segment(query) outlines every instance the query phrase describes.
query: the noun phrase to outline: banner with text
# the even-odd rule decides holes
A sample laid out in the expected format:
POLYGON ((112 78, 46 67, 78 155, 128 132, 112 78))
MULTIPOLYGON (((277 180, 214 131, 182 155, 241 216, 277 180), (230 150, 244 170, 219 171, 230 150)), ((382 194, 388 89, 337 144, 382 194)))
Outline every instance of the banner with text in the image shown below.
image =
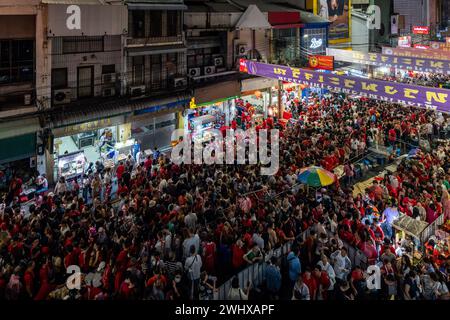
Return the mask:
POLYGON ((334 70, 334 57, 329 55, 325 56, 321 55, 313 55, 309 56, 309 67, 316 69, 330 70, 334 70))
POLYGON ((445 60, 429 59, 410 57, 403 57, 399 56, 374 53, 368 53, 357 51, 344 50, 340 49, 326 48, 327 55, 334 56, 335 60, 353 63, 385 67, 393 67, 404 70, 409 70, 421 72, 426 72, 450 75, 450 60, 445 60))
POLYGON ((346 76, 341 76, 298 68, 262 63, 244 59, 240 59, 240 71, 249 74, 300 84, 305 84, 313 87, 317 87, 348 94, 364 96, 373 99, 414 106, 450 113, 450 90, 405 84, 346 76))
POLYGON ((399 56, 410 57, 424 58, 433 59, 446 60, 450 60, 450 51, 439 50, 435 50, 431 49, 426 50, 414 48, 407 48, 399 47, 395 48, 387 47, 382 47, 382 54, 399 56))

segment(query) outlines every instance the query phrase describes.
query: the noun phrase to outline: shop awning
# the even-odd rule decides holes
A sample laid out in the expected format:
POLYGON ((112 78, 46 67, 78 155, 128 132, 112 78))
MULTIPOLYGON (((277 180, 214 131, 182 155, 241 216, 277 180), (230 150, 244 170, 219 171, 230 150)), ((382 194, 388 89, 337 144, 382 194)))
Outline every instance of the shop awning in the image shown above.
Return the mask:
POLYGON ((183 52, 184 52, 188 49, 183 45, 167 45, 163 46, 146 47, 132 48, 128 48, 128 55, 132 57, 134 56, 149 55, 153 55, 170 53, 183 52))
POLYGON ((276 86, 278 84, 278 80, 274 79, 259 77, 255 78, 241 80, 241 92, 244 92, 258 90, 269 88, 276 86))
MULTIPOLYGON (((56 113, 52 116, 52 122, 53 128, 59 128, 73 125, 116 116, 136 114, 141 110, 148 110, 151 108, 158 106, 165 106, 174 103, 183 106, 189 97, 183 94, 171 97, 158 99, 152 98, 146 98, 134 101, 126 99, 119 99, 102 103, 98 103, 86 104, 83 109, 72 108, 73 111, 60 112, 56 113)), ((175 112, 172 110, 167 110, 166 111, 175 112)))
POLYGON ((31 157, 36 155, 36 133, 28 133, 30 134, 21 135, 5 139, 0 139, 0 163, 6 163, 31 157))
POLYGON ((249 5, 245 12, 241 16, 236 25, 236 29, 270 29, 271 25, 264 14, 260 11, 256 5, 249 5))
POLYGON ((240 88, 240 82, 236 80, 226 81, 199 88, 196 88, 194 93, 195 99, 197 105, 203 105, 207 103, 222 99, 227 99, 225 98, 239 96, 241 91, 240 88))
POLYGON ((272 25, 272 28, 275 29, 289 29, 300 28, 304 27, 304 24, 300 23, 295 23, 291 24, 288 24, 272 25))

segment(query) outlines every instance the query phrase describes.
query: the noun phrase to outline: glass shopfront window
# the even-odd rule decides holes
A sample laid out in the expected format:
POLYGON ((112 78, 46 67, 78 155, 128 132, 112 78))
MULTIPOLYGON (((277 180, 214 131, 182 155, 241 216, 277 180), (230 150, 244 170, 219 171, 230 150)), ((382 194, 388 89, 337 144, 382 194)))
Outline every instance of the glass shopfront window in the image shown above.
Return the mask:
POLYGON ((309 29, 303 29, 302 32, 301 41, 302 55, 304 56, 317 54, 318 55, 323 55, 326 53, 327 41, 327 28, 311 28, 309 29))

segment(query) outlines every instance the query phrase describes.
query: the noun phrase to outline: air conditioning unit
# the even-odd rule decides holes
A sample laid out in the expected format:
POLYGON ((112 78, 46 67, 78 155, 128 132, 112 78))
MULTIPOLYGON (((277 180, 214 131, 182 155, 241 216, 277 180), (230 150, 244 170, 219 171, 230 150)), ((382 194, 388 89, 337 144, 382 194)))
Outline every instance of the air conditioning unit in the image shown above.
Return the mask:
POLYGON ((115 88, 113 87, 109 87, 111 88, 103 88, 102 92, 102 96, 105 97, 110 97, 115 96, 115 88))
POLYGON ((200 76, 200 68, 190 68, 188 71, 190 77, 195 77, 200 76))
POLYGON ((55 90, 53 96, 53 104, 57 105, 58 104, 65 104, 70 103, 72 94, 71 89, 58 89, 60 90, 55 90))
POLYGON ((187 86, 187 79, 183 77, 179 78, 174 78, 174 87, 176 88, 183 87, 187 86))
POLYGON ((214 74, 215 72, 215 66, 207 66, 205 67, 204 68, 204 74, 207 75, 214 74))
POLYGON ((223 66, 224 62, 224 58, 221 56, 217 57, 215 57, 214 60, 214 64, 216 67, 220 67, 223 66))
POLYGON ((24 97, 24 105, 31 105, 31 94, 25 94, 24 97))
POLYGON ((102 76, 102 80, 103 84, 111 84, 115 82, 116 78, 116 74, 114 73, 111 73, 107 74, 103 74, 102 76))
POLYGON ((239 56, 245 55, 247 51, 247 47, 246 44, 238 44, 236 47, 236 55, 239 56))
POLYGON ((145 89, 146 89, 145 85, 140 85, 142 86, 131 86, 130 89, 130 93, 132 97, 139 97, 144 95, 145 93, 145 89))

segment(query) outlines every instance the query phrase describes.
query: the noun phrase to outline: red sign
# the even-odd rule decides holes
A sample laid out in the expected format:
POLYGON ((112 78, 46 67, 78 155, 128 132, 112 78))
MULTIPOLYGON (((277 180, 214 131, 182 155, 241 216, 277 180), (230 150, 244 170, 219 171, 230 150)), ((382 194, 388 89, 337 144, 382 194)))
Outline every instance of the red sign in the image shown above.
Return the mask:
POLYGON ((429 46, 425 45, 418 44, 414 44, 414 48, 423 49, 429 49, 429 46))
POLYGON ((425 35, 429 34, 429 27, 425 26, 414 26, 413 29, 413 33, 416 34, 421 34, 425 35))
POLYGON ((309 66, 314 69, 333 70, 334 70, 334 56, 313 55, 309 56, 309 66))

